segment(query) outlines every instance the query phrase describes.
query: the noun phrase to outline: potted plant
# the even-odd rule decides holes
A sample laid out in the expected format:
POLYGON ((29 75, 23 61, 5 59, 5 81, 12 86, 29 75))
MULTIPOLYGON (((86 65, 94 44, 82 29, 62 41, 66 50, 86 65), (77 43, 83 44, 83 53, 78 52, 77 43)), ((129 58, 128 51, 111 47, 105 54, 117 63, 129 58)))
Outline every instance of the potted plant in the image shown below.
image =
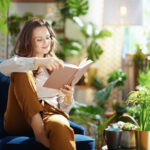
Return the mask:
POLYGON ((148 150, 150 147, 148 147, 148 144, 149 140, 150 140, 148 135, 150 135, 150 93, 149 89, 145 88, 144 88, 142 89, 141 89, 137 91, 132 91, 129 96, 127 100, 127 104, 132 104, 134 106, 140 107, 139 112, 139 116, 137 121, 138 123, 139 129, 136 133, 137 149, 140 150, 146 150, 146 149, 148 150))
POLYGON ((109 123, 115 116, 115 114, 109 118, 107 119, 105 119, 104 114, 104 108, 97 106, 92 105, 86 106, 88 105, 78 103, 76 102, 73 108, 70 113, 70 118, 78 122, 87 126, 87 129, 89 129, 88 134, 92 136, 94 136, 95 140, 95 144, 96 150, 100 150, 104 143, 104 140, 103 133, 105 129, 109 123), (91 130, 91 134, 90 132, 91 130))

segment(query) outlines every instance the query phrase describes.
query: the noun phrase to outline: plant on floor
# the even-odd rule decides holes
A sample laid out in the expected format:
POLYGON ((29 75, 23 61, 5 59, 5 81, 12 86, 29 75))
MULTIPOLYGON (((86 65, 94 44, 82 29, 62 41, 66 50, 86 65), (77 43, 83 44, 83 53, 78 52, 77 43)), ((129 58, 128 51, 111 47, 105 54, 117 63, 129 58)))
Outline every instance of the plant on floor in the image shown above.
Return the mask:
POLYGON ((76 121, 77 121, 82 124, 87 125, 94 134, 93 137, 94 135, 97 150, 100 150, 104 143, 103 132, 106 127, 111 120, 115 117, 115 114, 111 117, 109 119, 105 119, 104 116, 104 109, 98 106, 91 105, 89 106, 81 104, 80 104, 76 102, 73 108, 70 113, 70 118, 76 121))

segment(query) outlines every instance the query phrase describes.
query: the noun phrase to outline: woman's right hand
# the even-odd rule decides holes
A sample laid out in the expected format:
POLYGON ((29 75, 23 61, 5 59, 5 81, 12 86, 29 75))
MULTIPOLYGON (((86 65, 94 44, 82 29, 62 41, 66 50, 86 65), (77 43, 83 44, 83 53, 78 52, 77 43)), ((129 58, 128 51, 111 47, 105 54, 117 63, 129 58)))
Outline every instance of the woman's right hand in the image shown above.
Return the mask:
POLYGON ((47 70, 53 71, 59 69, 61 67, 63 67, 63 61, 62 61, 59 59, 55 57, 50 57, 46 58, 35 58, 34 61, 35 66, 39 67, 43 67, 49 69, 47 70))

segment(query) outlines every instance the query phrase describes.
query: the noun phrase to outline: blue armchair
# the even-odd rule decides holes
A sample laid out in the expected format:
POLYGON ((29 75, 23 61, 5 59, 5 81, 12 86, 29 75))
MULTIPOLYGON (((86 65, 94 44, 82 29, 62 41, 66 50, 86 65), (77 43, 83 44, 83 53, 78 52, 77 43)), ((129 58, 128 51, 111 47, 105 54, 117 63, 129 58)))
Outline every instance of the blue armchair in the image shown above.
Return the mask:
MULTIPOLYGON (((35 141, 34 137, 20 136, 8 136, 4 130, 3 123, 4 113, 6 109, 7 101, 8 90, 9 84, 9 77, 6 76, 1 73, 0 74, 0 150, 48 150, 48 149, 38 142, 35 141)), ((95 148, 95 142, 92 138, 85 135, 85 130, 83 127, 76 124, 70 121, 70 124, 73 129, 74 129, 75 135, 76 144, 77 150, 94 150, 95 148)), ((2 62, 1 60, 0 63, 2 62)))

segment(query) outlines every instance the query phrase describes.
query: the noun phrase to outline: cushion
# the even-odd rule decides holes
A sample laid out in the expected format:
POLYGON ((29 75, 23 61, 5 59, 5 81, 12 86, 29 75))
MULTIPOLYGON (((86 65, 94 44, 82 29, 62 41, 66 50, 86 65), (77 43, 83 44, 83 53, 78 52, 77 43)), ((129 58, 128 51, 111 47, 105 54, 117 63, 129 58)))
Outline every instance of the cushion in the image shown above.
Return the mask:
POLYGON ((40 143, 35 141, 34 138, 23 136, 18 136, 20 137, 14 136, 7 136, 1 139, 0 140, 0 149, 5 150, 47 150, 49 149, 45 147, 40 143))
MULTIPOLYGON (((5 137, 0 139, 0 149, 5 150, 36 150, 34 149, 39 150, 47 150, 49 149, 43 146, 43 145, 38 142, 35 141, 34 138, 23 136, 7 136, 5 137)), ((94 140, 91 138, 90 137, 78 134, 75 134, 75 137, 77 150, 84 150, 82 149, 89 150, 94 150, 94 140)))
POLYGON ((88 136, 77 134, 75 134, 75 136, 76 146, 77 150, 94 150, 95 148, 95 143, 94 139, 88 136))
POLYGON ((80 134, 85 135, 85 128, 69 120, 70 126, 75 130, 73 131, 77 134, 80 134))

